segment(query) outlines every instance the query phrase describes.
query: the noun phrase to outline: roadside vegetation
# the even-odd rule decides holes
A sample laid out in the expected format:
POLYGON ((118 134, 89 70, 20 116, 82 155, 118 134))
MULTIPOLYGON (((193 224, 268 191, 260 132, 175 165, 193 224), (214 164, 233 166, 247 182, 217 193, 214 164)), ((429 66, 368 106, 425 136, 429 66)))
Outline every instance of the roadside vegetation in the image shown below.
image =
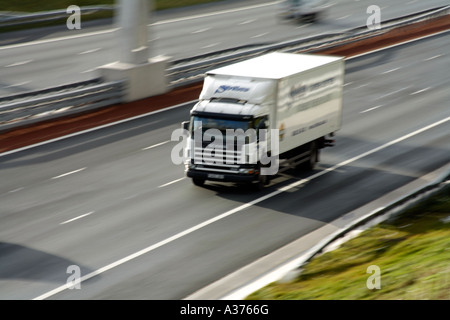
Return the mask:
POLYGON ((307 263, 299 276, 293 281, 282 283, 273 283, 248 296, 247 300, 373 300, 377 299, 386 300, 450 300, 450 185, 437 195, 410 209, 363 232, 358 236, 342 244, 340 248, 317 256, 307 263), (376 288, 375 270, 367 272, 369 266, 379 267, 379 289, 376 288))

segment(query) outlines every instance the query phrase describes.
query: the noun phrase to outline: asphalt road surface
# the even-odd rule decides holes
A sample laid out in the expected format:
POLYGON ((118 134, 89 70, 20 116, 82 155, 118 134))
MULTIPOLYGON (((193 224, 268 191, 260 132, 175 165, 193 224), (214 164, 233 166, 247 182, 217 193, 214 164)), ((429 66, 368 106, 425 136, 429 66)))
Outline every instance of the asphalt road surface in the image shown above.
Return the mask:
MULTIPOLYGON (((153 14, 148 34, 151 56, 166 55, 175 60, 231 48, 260 44, 276 43, 280 41, 336 32, 365 25, 370 15, 366 12, 369 5, 363 1, 347 0, 329 2, 329 7, 319 22, 313 24, 279 20, 279 1, 232 0, 185 9, 169 10, 153 14)), ((81 22, 82 30, 68 30, 65 25, 48 28, 9 33, 0 35, 0 96, 40 89, 92 79, 100 76, 96 68, 103 65, 120 60, 118 46, 120 45, 115 26, 109 22, 81 22)), ((382 21, 449 4, 447 0, 431 0, 427 1, 409 0, 388 1, 382 0, 377 3, 381 10, 382 21)))
POLYGON ((188 116, 192 103, 115 125, 0 157, 0 299, 181 299, 209 284, 341 216, 450 162, 450 80, 448 76, 450 37, 448 32, 425 39, 346 61, 343 126, 338 133, 336 147, 322 150, 320 166, 313 172, 287 172, 277 177, 264 191, 256 192, 231 185, 208 182, 204 188, 195 187, 184 175, 183 167, 171 163, 171 150, 178 143, 171 140, 171 134, 188 116), (79 289, 68 289, 77 274, 83 277, 79 289), (316 174, 350 159, 347 163, 320 175, 316 174), (303 179, 307 180, 298 186, 290 185, 303 179))

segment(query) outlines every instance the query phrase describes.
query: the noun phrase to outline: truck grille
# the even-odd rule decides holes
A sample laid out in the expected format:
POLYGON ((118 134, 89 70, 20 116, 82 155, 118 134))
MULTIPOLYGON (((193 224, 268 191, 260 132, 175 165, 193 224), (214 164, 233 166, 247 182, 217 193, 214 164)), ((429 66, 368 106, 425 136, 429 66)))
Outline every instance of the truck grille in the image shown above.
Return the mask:
POLYGON ((197 169, 200 170, 215 172, 234 173, 238 173, 239 168, 242 163, 241 157, 242 151, 231 150, 227 150, 225 147, 221 150, 217 151, 216 149, 212 150, 205 150, 205 148, 195 147, 193 157, 193 163, 197 165, 197 169))

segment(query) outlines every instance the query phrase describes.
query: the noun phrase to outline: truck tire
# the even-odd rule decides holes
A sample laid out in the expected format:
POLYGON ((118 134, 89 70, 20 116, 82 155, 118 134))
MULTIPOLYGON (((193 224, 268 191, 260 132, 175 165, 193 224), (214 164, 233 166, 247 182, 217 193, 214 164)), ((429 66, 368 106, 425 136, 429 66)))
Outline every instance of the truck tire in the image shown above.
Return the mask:
POLYGON ((308 170, 306 171, 314 170, 319 158, 319 150, 317 146, 317 144, 315 141, 310 144, 309 155, 307 161, 306 161, 301 164, 300 165, 302 170, 308 170))
POLYGON ((255 184, 254 182, 254 186, 256 190, 257 191, 262 191, 267 184, 269 184, 270 181, 268 176, 266 175, 259 175, 258 180, 255 184))
POLYGON ((309 160, 307 163, 307 169, 309 170, 314 170, 318 161, 319 155, 319 148, 318 150, 317 145, 314 141, 311 145, 309 160))
POLYGON ((194 185, 201 187, 205 184, 205 180, 204 179, 194 178, 192 180, 194 185))

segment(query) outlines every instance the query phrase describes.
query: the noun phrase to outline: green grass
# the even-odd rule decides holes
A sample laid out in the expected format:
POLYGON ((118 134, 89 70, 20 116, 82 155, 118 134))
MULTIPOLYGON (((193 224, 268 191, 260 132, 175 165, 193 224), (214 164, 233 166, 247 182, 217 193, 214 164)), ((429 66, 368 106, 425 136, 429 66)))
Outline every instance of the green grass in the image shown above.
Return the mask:
POLYGON ((294 281, 283 283, 273 283, 251 294, 246 300, 370 300, 374 299, 393 300, 401 299, 410 300, 426 299, 439 300, 450 300, 450 222, 444 222, 450 215, 450 188, 446 188, 442 193, 395 217, 365 231, 355 238, 344 243, 340 248, 313 258, 304 268, 303 272, 294 281), (366 283, 372 274, 366 272, 370 265, 379 266, 381 273, 381 288, 368 290, 366 283))

